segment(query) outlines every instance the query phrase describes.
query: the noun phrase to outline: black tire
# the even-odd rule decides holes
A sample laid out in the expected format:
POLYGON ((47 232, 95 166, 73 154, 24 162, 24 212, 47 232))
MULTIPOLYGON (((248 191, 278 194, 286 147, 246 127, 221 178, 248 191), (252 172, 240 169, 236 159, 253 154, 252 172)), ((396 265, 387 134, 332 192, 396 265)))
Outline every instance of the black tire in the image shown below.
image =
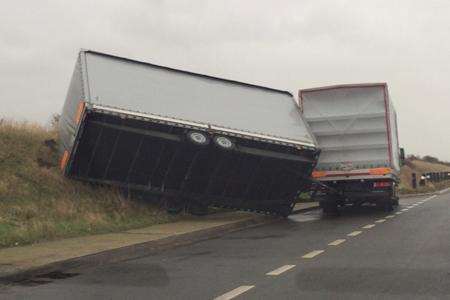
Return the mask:
POLYGON ((389 212, 393 211, 394 207, 393 206, 393 201, 389 199, 389 201, 386 201, 385 205, 384 203, 384 211, 389 212))
POLYGON ((399 198, 397 197, 395 198, 394 198, 393 202, 393 206, 398 206, 399 204, 399 198))
POLYGON ((392 200, 393 206, 397 206, 399 205, 399 201, 398 190, 396 183, 393 187, 392 192, 392 200))
POLYGON ((217 136, 213 138, 213 139, 216 146, 219 147, 224 150, 232 150, 235 148, 235 144, 231 138, 224 136, 217 136))
POLYGON ((386 212, 390 212, 393 211, 393 204, 394 206, 393 200, 389 199, 378 199, 376 203, 377 208, 381 210, 386 212))
POLYGON ((275 212, 276 214, 285 218, 289 216, 292 212, 295 205, 295 203, 291 203, 293 204, 285 204, 278 206, 275 210, 275 212))
POLYGON ((172 198, 166 198, 165 200, 165 204, 167 213, 172 214, 178 214, 182 212, 185 208, 185 202, 183 199, 179 198, 175 198, 171 197, 172 198))
POLYGON ((322 201, 319 203, 324 215, 329 216, 338 216, 339 214, 338 204, 334 201, 326 200, 328 201, 322 201))
POLYGON ((189 213, 196 216, 203 216, 208 214, 208 205, 194 201, 193 201, 189 204, 188 211, 189 213))
POLYGON ((187 134, 187 138, 191 143, 196 145, 199 146, 205 146, 209 145, 210 141, 210 138, 207 133, 199 131, 189 131, 187 134))

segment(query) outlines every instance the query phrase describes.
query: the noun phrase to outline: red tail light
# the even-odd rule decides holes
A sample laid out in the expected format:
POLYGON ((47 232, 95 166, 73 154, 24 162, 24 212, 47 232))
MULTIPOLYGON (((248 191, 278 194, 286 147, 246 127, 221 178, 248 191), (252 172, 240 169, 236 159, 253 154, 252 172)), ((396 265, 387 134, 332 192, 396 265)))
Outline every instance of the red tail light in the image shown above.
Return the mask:
POLYGON ((387 181, 384 181, 380 182, 374 182, 373 187, 376 188, 390 187, 392 184, 391 182, 387 181))

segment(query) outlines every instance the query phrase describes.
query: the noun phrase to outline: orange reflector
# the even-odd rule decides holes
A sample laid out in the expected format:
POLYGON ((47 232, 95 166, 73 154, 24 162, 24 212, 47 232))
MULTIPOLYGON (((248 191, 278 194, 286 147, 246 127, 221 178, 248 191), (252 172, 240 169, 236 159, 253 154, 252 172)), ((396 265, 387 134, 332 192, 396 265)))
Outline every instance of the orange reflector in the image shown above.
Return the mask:
POLYGON ((65 150, 61 159, 60 163, 60 167, 61 171, 64 171, 65 168, 69 158, 69 152, 66 150, 65 150))
POLYGON ((384 175, 392 173, 392 169, 388 168, 376 168, 372 169, 369 169, 370 176, 371 175, 384 175))
POLYGON ((78 124, 80 123, 81 119, 85 106, 85 102, 81 100, 78 105, 77 111, 75 117, 75 123, 78 124))
POLYGON ((314 178, 318 178, 326 176, 326 172, 324 171, 313 171, 312 173, 312 177, 314 178))

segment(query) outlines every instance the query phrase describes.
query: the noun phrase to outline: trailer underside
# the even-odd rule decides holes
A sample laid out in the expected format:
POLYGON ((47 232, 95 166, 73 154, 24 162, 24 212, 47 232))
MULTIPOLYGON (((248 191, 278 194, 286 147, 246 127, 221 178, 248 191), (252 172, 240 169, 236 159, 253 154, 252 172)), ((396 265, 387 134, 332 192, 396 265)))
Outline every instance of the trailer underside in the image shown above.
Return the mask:
POLYGON ((317 151, 238 137, 229 137, 235 146, 231 149, 226 149, 217 145, 213 140, 215 133, 203 131, 208 137, 208 145, 199 145, 191 142, 186 136, 192 129, 170 124, 163 124, 95 112, 90 111, 86 114, 78 135, 66 172, 69 177, 104 184, 109 184, 130 189, 143 191, 164 196, 170 207, 178 208, 185 205, 192 206, 225 206, 240 209, 274 213, 285 215, 289 213, 297 195, 308 187, 308 178, 311 173, 317 158, 317 151))

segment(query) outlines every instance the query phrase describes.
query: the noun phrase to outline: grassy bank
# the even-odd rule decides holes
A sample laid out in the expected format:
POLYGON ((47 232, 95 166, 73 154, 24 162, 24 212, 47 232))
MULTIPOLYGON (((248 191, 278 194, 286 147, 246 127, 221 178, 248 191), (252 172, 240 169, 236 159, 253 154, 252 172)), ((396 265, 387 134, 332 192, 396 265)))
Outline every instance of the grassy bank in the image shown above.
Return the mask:
POLYGON ((58 157, 55 147, 56 131, 32 124, 8 122, 2 121, 0 125, 0 247, 16 246, 46 240, 90 234, 117 231, 171 221, 175 219, 153 205, 126 199, 116 191, 108 188, 91 186, 62 177, 58 168, 58 157))
POLYGON ((445 181, 441 182, 433 183, 428 183, 428 184, 424 186, 420 186, 415 189, 411 187, 405 186, 400 185, 400 191, 399 189, 400 194, 405 194, 403 195, 412 194, 418 194, 434 192, 442 190, 448 188, 450 188, 450 181, 445 181))
POLYGON ((413 159, 407 159, 404 166, 402 166, 400 176, 401 181, 400 188, 400 193, 402 194, 425 193, 432 192, 444 189, 450 187, 450 181, 434 182, 427 180, 425 186, 419 186, 419 180, 422 174, 433 172, 450 172, 450 167, 446 165, 438 163, 427 162, 420 159, 415 158, 413 159), (415 189, 412 188, 412 174, 415 173, 417 178, 417 183, 418 187, 415 189))

